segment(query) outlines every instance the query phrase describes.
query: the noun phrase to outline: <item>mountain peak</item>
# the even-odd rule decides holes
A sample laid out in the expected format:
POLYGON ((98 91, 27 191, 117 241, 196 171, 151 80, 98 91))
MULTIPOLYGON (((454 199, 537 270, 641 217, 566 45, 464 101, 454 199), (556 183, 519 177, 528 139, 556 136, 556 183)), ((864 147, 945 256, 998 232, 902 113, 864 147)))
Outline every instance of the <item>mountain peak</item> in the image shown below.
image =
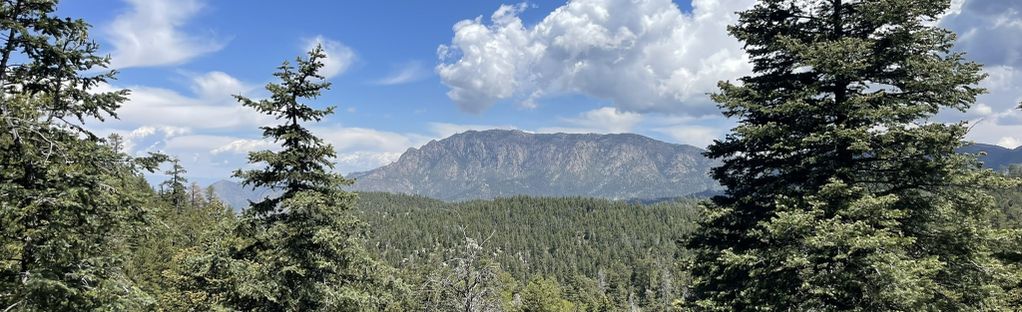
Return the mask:
POLYGON ((719 187, 707 174, 714 162, 700 155, 704 151, 692 146, 667 143, 636 134, 573 134, 567 133, 545 134, 531 133, 518 130, 500 130, 465 131, 438 141, 432 141, 418 149, 411 149, 402 155, 397 162, 360 174, 353 188, 358 191, 374 191, 413 194, 448 200, 482 199, 518 195, 547 196, 586 196, 619 199, 675 197, 713 190, 719 187))

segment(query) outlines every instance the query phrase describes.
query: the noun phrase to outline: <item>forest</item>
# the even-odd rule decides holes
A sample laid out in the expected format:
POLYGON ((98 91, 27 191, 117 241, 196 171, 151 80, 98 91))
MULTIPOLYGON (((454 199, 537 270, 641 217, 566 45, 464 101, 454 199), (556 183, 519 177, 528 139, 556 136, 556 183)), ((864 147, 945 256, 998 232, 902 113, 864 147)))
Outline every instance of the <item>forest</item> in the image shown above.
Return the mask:
POLYGON ((234 97, 240 104, 277 122, 254 130, 281 148, 249 153, 249 164, 232 175, 248 187, 279 189, 280 195, 257 201, 235 214, 209 190, 191 181, 175 154, 126 154, 122 135, 98 136, 93 129, 112 118, 131 91, 99 88, 118 76, 90 36, 91 26, 84 20, 60 16, 56 0, 0 1, 4 41, 0 53, 0 310, 16 311, 1018 311, 1022 303, 1022 165, 998 172, 983 167, 976 155, 960 153, 969 124, 929 122, 941 109, 967 110, 982 92, 983 67, 951 49, 956 35, 930 23, 949 8, 950 0, 804 1, 763 0, 740 16, 729 32, 744 43, 755 69, 752 75, 721 83, 713 99, 738 126, 711 145, 705 155, 722 161, 710 174, 727 190, 720 195, 643 204, 599 199, 514 197, 451 203, 417 196, 347 191, 352 182, 334 169, 335 149, 308 129, 336 110, 313 103, 332 86, 320 73, 325 55, 321 46, 277 66, 265 98, 234 97), (155 172, 170 178, 151 186, 144 177, 155 172))

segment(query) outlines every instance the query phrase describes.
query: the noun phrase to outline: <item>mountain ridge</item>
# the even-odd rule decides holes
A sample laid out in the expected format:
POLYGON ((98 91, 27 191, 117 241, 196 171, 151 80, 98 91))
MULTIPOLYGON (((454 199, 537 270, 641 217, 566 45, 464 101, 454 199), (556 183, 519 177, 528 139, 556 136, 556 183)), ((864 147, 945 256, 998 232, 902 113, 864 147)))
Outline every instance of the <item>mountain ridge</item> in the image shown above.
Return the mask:
MULTIPOLYGON (((700 148, 688 145, 667 143, 636 134, 536 134, 513 130, 486 130, 462 132, 440 140, 432 140, 422 146, 409 148, 395 162, 372 170, 350 173, 348 177, 357 180, 350 190, 361 192, 388 192, 423 196, 450 201, 458 201, 522 195, 540 197, 580 196, 622 200, 636 203, 657 202, 667 199, 685 197, 705 197, 722 192, 720 186, 706 174, 717 162, 704 157, 700 148), (558 158, 557 153, 571 156, 558 158), (558 189, 557 182, 567 185, 558 189), (672 164, 673 157, 681 160, 672 164), (545 164, 534 161, 547 160, 545 164)), ((973 143, 960 148, 961 152, 977 154, 987 167, 1003 171, 1009 164, 1022 163, 1022 147, 1011 149, 989 144, 973 143)), ((245 207, 249 202, 276 195, 273 191, 246 188, 233 181, 222 180, 212 185, 222 200, 234 207, 245 207)))
POLYGON ((484 130, 459 133, 441 140, 433 140, 419 148, 409 149, 395 162, 376 169, 351 175, 357 180, 352 189, 358 191, 387 192, 420 195, 446 200, 488 199, 516 195, 547 196, 583 196, 616 199, 678 197, 720 188, 708 175, 708 170, 717 163, 702 156, 703 150, 693 146, 667 143, 636 134, 537 134, 514 130, 484 130))

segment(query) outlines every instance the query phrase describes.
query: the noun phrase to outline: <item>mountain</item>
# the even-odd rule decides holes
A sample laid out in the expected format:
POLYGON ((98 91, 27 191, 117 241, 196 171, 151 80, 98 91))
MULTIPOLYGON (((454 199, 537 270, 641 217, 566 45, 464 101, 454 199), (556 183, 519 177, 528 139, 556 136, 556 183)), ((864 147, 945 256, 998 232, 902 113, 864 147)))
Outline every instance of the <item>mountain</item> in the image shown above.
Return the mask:
POLYGON ((417 149, 409 149, 395 162, 377 169, 351 175, 357 180, 352 190, 411 194, 456 201, 521 195, 540 196, 582 196, 615 199, 648 199, 677 197, 719 189, 719 185, 708 176, 708 171, 717 163, 702 156, 703 150, 692 146, 672 144, 633 134, 536 134, 513 130, 467 131, 438 141, 432 141, 417 149))
POLYGON ((279 193, 270 189, 264 188, 253 188, 244 186, 240 183, 228 180, 221 180, 210 185, 220 200, 237 211, 248 207, 250 201, 258 201, 265 198, 279 195, 279 193))
MULTIPOLYGON (((699 148, 662 142, 636 134, 532 134, 519 131, 489 130, 464 132, 439 141, 433 141, 417 149, 409 149, 395 163, 369 171, 351 174, 357 181, 352 190, 411 194, 446 200, 484 199, 517 195, 544 196, 579 196, 622 199, 635 203, 654 203, 681 197, 708 197, 720 193, 720 187, 705 174, 716 162, 706 159, 699 148)), ((246 188, 234 181, 222 180, 212 185, 222 200, 237 210, 247 206, 249 200, 255 201, 278 193, 270 190, 246 188)), ((987 154, 979 158, 989 167, 1000 170, 1011 164, 1022 164, 1022 148, 1010 149, 994 145, 976 143, 962 148, 961 152, 987 154)))
POLYGON ((959 149, 960 152, 971 153, 986 153, 983 155, 979 156, 979 160, 983 162, 985 166, 997 170, 1004 170, 1008 165, 1017 164, 1022 164, 1022 146, 1012 149, 994 145, 978 143, 974 143, 966 146, 959 149))

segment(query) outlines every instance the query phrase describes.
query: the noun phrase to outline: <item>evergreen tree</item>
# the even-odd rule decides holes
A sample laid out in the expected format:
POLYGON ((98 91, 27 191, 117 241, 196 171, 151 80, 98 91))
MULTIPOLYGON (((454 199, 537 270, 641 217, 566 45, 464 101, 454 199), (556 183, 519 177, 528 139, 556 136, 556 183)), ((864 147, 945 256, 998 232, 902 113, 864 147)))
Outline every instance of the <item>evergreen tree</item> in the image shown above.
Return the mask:
POLYGON ((84 128, 85 122, 113 117, 128 91, 97 92, 96 87, 115 77, 115 72, 102 70, 110 60, 97 54, 98 46, 88 36, 89 25, 82 20, 55 16, 57 2, 45 0, 5 0, 0 3, 0 33, 4 34, 0 48, 0 311, 34 311, 139 310, 146 299, 119 269, 125 243, 123 233, 130 232, 145 214, 139 190, 144 189, 138 169, 155 169, 157 159, 132 159, 121 153, 116 138, 113 146, 84 128))
POLYGON ((241 178, 246 186, 279 189, 284 194, 252 204, 241 217, 239 228, 242 237, 250 240, 236 252, 241 261, 241 283, 231 301, 238 309, 256 311, 374 311, 394 309, 394 297, 399 294, 399 285, 385 274, 386 268, 372 260, 362 248, 362 224, 349 213, 356 196, 343 190, 351 181, 332 171, 333 147, 311 133, 302 123, 317 122, 333 112, 333 107, 318 110, 299 101, 306 99, 314 99, 330 86, 318 72, 323 66, 324 52, 320 46, 308 53, 308 58, 296 58, 296 67, 285 61, 274 75, 282 82, 268 84, 266 88, 271 94, 270 99, 254 100, 241 96, 235 96, 244 105, 283 121, 281 125, 262 127, 264 137, 280 144, 281 151, 257 151, 249 154, 249 163, 266 165, 261 169, 235 172, 235 176, 241 178))
POLYGON ((167 266, 156 279, 162 286, 156 294, 158 301, 156 308, 160 311, 228 311, 228 295, 236 282, 231 274, 233 261, 230 252, 232 247, 238 244, 239 238, 232 233, 237 223, 234 216, 226 205, 212 196, 204 206, 187 210, 185 214, 189 218, 180 218, 180 225, 171 230, 182 233, 177 237, 187 237, 187 241, 179 242, 167 266))
POLYGON ((574 305, 562 297, 560 285, 554 280, 547 278, 540 277, 531 280, 522 291, 521 298, 521 306, 520 310, 523 312, 566 312, 574 310, 574 305))
POLYGON ((180 163, 179 159, 176 157, 170 160, 171 168, 164 172, 169 178, 169 179, 161 183, 161 190, 163 190, 163 195, 170 203, 175 210, 180 211, 184 205, 188 203, 189 199, 188 189, 187 189, 186 185, 188 181, 184 176, 187 172, 180 163))
POLYGON ((1007 186, 1009 181, 980 167, 974 156, 956 154, 968 129, 964 124, 940 124, 926 121, 941 109, 967 110, 983 91, 975 86, 984 76, 979 65, 965 60, 963 54, 951 51, 955 36, 934 23, 949 8, 949 0, 763 0, 744 13, 729 32, 745 44, 755 72, 738 83, 721 82, 721 91, 713 96, 728 117, 738 119, 739 125, 709 148, 707 155, 724 163, 711 173, 728 191, 713 199, 688 246, 694 250, 692 299, 699 309, 722 311, 776 310, 801 311, 938 311, 1009 310, 1005 286, 1018 278, 990 253, 1002 233, 992 229, 989 222, 994 203, 986 190, 1007 186))

